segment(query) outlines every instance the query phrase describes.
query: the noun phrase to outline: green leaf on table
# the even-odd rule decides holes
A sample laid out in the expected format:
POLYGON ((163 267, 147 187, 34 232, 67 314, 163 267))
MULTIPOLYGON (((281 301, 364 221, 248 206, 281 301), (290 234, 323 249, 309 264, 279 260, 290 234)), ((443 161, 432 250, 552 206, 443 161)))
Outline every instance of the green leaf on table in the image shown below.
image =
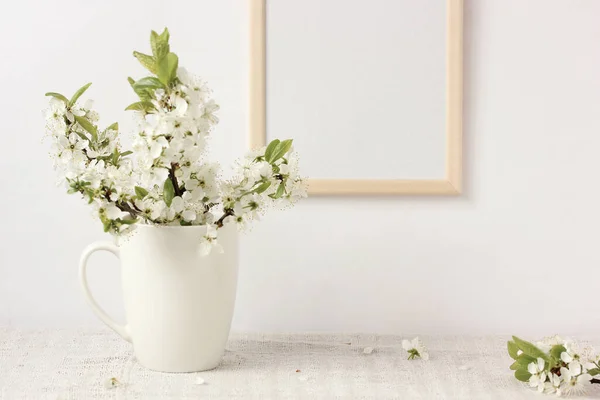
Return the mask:
POLYGON ((109 130, 113 130, 117 131, 119 128, 118 122, 116 122, 112 124, 105 129, 109 130))
POLYGON ((512 370, 516 370, 522 367, 521 364, 520 365, 518 361, 516 361, 509 367, 511 371, 512 370))
POLYGON ((156 59, 152 56, 135 51, 134 50, 133 54, 144 67, 150 72, 154 74, 156 74, 157 69, 156 66, 156 59))
POLYGON ((169 177, 168 176, 164 183, 163 188, 163 198, 167 206, 170 207, 172 201, 175 196, 175 192, 173 183, 169 177))
POLYGON ((532 374, 527 371, 527 369, 517 369, 514 374, 516 379, 522 382, 528 382, 532 374))
POLYGON ((58 99, 62 101, 66 104, 69 102, 67 98, 61 94, 53 92, 48 92, 44 94, 46 95, 44 96, 50 96, 58 99))
POLYGON ((175 79, 178 67, 178 58, 176 54, 172 53, 168 53, 166 56, 158 60, 158 68, 157 75, 159 79, 164 85, 168 85, 175 79))
POLYGON ((164 86, 161 81, 155 77, 145 77, 133 83, 133 87, 136 92, 139 90, 154 89, 163 88, 164 86))
POLYGON ((134 83, 135 85, 135 81, 132 77, 128 77, 127 79, 130 85, 133 87, 134 83))
POLYGON ((270 142, 265 151, 265 160, 270 163, 271 163, 271 159, 274 152, 278 145, 279 145, 280 141, 279 139, 275 139, 270 142))
POLYGON ((550 353, 550 354, 556 361, 561 360, 561 354, 566 351, 566 348, 562 345, 555 345, 551 348, 550 353))
POLYGON ((131 104, 124 110, 128 110, 143 111, 147 113, 156 110, 154 106, 151 102, 147 101, 142 101, 131 104))
POLYGON ((89 87, 92 83, 87 83, 87 84, 83 86, 75 92, 75 93, 71 99, 68 103, 69 108, 70 107, 73 106, 76 102, 81 96, 89 87))
POLYGON ((261 184, 255 189, 254 188, 254 192, 259 194, 262 193, 268 189, 271 185, 271 181, 266 181, 261 184))
POLYGON ((276 161, 280 158, 284 156, 291 148, 293 140, 292 139, 288 139, 288 140, 281 141, 277 146, 273 153, 271 157, 271 163, 276 161))
POLYGON ((529 364, 533 362, 537 362, 537 359, 525 354, 520 354, 516 360, 517 364, 518 363, 522 366, 526 368, 529 364))
POLYGON ((120 153, 120 156, 123 157, 127 156, 134 153, 132 152, 134 151, 127 150, 129 151, 127 151, 120 153))
POLYGON ((549 368, 549 362, 550 360, 548 355, 531 343, 521 339, 513 335, 513 340, 520 350, 524 353, 534 358, 542 358, 546 363, 546 367, 549 368))
POLYGON ((97 138, 97 128, 90 122, 85 118, 80 116, 74 116, 74 117, 77 122, 81 127, 92 135, 92 139, 95 141, 97 138))
POLYGON ((508 352, 511 358, 512 358, 515 360, 517 359, 518 355, 518 351, 519 349, 517 345, 512 341, 508 341, 507 344, 508 352))
POLYGON ((136 195, 140 200, 147 196, 148 195, 148 191, 145 189, 141 187, 137 186, 134 187, 136 195))

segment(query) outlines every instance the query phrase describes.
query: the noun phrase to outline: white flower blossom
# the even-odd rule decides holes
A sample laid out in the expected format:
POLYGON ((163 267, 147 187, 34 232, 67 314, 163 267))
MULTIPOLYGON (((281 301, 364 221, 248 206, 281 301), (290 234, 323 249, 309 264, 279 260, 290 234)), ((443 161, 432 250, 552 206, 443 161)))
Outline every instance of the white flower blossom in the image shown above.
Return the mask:
POLYGON ((420 337, 416 337, 409 341, 405 339, 402 342, 402 346, 404 350, 406 350, 409 355, 408 359, 412 360, 416 358, 420 358, 426 361, 429 359, 429 355, 425 346, 419 338, 420 337))
POLYGON ((553 393, 560 397, 562 394, 562 390, 563 385, 562 384, 563 382, 561 376, 558 375, 553 373, 549 373, 551 374, 548 374, 548 380, 545 384, 544 391, 547 393, 553 393))
POLYGON ((577 361, 574 361, 568 364, 568 368, 562 367, 560 368, 561 376, 564 382, 565 382, 564 391, 566 394, 570 394, 575 393, 580 394, 585 392, 590 384, 591 376, 583 371, 581 364, 577 361))
POLYGON ((545 369, 545 361, 541 358, 537 358, 537 362, 531 362, 528 366, 528 371, 531 375, 529 382, 530 387, 536 387, 539 392, 542 392, 545 388, 545 384, 547 376, 545 369))
POLYGON ((215 228, 211 225, 207 225, 207 230, 205 234, 202 238, 200 242, 200 253, 204 256, 209 255, 213 250, 217 253, 223 253, 224 251, 222 246, 218 243, 217 236, 217 232, 215 228))

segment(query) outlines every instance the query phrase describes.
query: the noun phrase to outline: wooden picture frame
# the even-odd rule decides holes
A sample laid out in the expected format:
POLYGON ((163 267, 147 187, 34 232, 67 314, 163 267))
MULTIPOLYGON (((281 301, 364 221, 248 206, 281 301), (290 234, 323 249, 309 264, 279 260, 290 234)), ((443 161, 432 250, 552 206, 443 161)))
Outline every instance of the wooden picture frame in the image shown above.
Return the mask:
MULTIPOLYGON (((463 0, 446 0, 446 83, 446 103, 445 122, 446 128, 445 179, 309 179, 309 194, 315 195, 456 195, 461 193, 462 181, 462 141, 463 53, 463 0)), ((249 143, 252 148, 264 146, 267 138, 266 123, 266 21, 267 0, 250 0, 250 37, 249 116, 249 143)))

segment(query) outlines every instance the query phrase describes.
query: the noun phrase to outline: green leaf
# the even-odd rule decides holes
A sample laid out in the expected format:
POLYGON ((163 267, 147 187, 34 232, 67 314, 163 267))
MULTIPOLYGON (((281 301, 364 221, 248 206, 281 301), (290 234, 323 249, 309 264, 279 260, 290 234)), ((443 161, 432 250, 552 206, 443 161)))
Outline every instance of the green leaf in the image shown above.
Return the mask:
POLYGON ((516 379, 522 382, 528 382, 531 376, 531 372, 530 374, 526 369, 519 369, 515 371, 515 375, 514 373, 516 379))
POLYGON ((130 225, 135 223, 139 221, 138 220, 137 217, 136 219, 118 219, 117 221, 121 223, 122 224, 130 225))
POLYGON ((520 365, 518 361, 515 361, 509 368, 512 370, 516 370, 520 368, 521 368, 521 363, 520 365))
POLYGON ((599 374, 600 374, 600 368, 594 368, 589 370, 588 369, 588 374, 592 375, 590 376, 595 376, 599 374))
POLYGON ((529 364, 533 362, 537 362, 537 359, 525 354, 520 354, 516 360, 516 362, 526 368, 529 364))
POLYGON ((112 154, 112 164, 116 166, 119 160, 119 156, 120 156, 119 152, 117 148, 115 148, 112 154))
POLYGON ((95 194, 93 190, 86 189, 86 193, 88 196, 88 204, 91 204, 93 202, 95 194))
POLYGON ((170 207, 172 201, 175 196, 175 192, 173 184, 170 178, 169 177, 165 180, 163 188, 163 198, 167 206, 170 207))
POLYGON ((82 133, 80 132, 75 132, 81 139, 89 141, 89 138, 82 133))
POLYGON ((134 90, 138 90, 163 88, 164 87, 160 80, 155 77, 145 77, 135 82, 133 85, 134 90))
POLYGON ((284 182, 281 182, 278 187, 274 197, 272 198, 277 199, 278 199, 284 194, 285 190, 285 186, 284 182))
POLYGON ((79 116, 74 116, 74 117, 77 122, 81 127, 92 135, 93 140, 97 140, 97 129, 93 124, 83 117, 79 116))
POLYGON ((561 354, 566 351, 566 348, 562 345, 555 345, 551 348, 550 353, 550 355, 556 360, 561 360, 561 354))
POLYGON ((116 122, 112 124, 105 129, 109 130, 118 130, 119 128, 118 122, 116 122))
POLYGON ((546 361, 546 368, 549 368, 549 363, 550 359, 548 355, 531 343, 523 340, 513 335, 513 340, 520 350, 522 350, 525 354, 530 356, 534 358, 541 358, 546 361))
POLYGON ((147 101, 142 101, 131 104, 125 110, 145 111, 147 113, 151 112, 149 111, 154 111, 155 109, 154 105, 151 102, 147 101))
POLYGON ((165 85, 169 85, 173 81, 176 76, 178 65, 178 57, 173 53, 169 53, 164 57, 158 60, 158 70, 157 74, 160 81, 165 85))
POLYGON ((163 41, 168 43, 170 38, 170 34, 168 30, 169 29, 165 27, 163 31, 160 36, 160 39, 163 41))
POLYGON ((49 92, 44 95, 46 96, 50 96, 58 99, 63 101, 66 104, 68 104, 68 99, 64 96, 61 94, 53 92, 49 92))
POLYGON ((512 341, 508 341, 507 344, 508 352, 511 358, 515 360, 517 359, 518 355, 518 353, 517 355, 519 349, 517 345, 512 341))
POLYGON ((69 108, 70 107, 74 105, 75 103, 80 97, 89 87, 92 83, 87 83, 87 84, 83 86, 78 90, 75 93, 71 99, 68 103, 69 108))
POLYGON ((291 139, 290 139, 280 142, 274 151, 272 156, 271 159, 271 163, 275 162, 276 161, 280 158, 284 156, 290 149, 292 145, 293 140, 291 139))
POLYGON ((134 151, 128 151, 130 150, 126 151, 122 153, 120 153, 120 156, 123 157, 127 156, 134 153, 132 152, 134 151))
POLYGON ((147 196, 148 195, 148 191, 145 189, 141 187, 137 186, 134 187, 136 195, 140 200, 147 196))
POLYGON ((180 225, 183 226, 190 226, 193 224, 190 222, 186 221, 182 219, 180 221, 180 225))
POLYGON ((101 219, 103 223, 103 228, 104 232, 108 232, 110 230, 111 224, 111 220, 107 219, 101 219))
POLYGON ((156 59, 152 56, 148 55, 135 51, 134 50, 133 54, 144 67, 150 72, 154 74, 156 74, 157 69, 156 68, 156 59))
POLYGON ((274 152, 278 145, 279 145, 280 141, 279 139, 275 139, 270 142, 265 151, 265 160, 270 163, 271 163, 271 158, 274 152))
POLYGON ((254 190, 254 192, 259 194, 262 193, 268 189, 271 185, 271 181, 265 181, 254 190))
POLYGON ((160 37, 157 32, 156 32, 153 30, 152 29, 150 38, 151 48, 152 52, 156 59, 156 55, 158 43, 160 41, 160 37))
POLYGON ((169 34, 166 28, 160 36, 154 31, 151 32, 151 46, 153 55, 156 60, 159 61, 168 54, 170 50, 168 42, 169 38, 169 34))
POLYGON ((139 97, 141 101, 147 101, 152 99, 153 97, 153 93, 152 95, 151 89, 147 89, 142 87, 136 86, 136 82, 133 78, 129 77, 128 76, 128 81, 135 92, 139 97))

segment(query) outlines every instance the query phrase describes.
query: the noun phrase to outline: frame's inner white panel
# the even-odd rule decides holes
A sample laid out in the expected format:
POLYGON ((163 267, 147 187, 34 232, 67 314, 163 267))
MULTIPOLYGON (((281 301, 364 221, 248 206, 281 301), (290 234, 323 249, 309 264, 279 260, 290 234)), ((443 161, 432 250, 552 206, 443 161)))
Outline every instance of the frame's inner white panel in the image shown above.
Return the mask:
POLYGON ((445 177, 446 51, 446 0, 267 0, 267 140, 274 138, 295 138, 295 147, 300 151, 303 172, 312 178, 441 179, 445 177))

